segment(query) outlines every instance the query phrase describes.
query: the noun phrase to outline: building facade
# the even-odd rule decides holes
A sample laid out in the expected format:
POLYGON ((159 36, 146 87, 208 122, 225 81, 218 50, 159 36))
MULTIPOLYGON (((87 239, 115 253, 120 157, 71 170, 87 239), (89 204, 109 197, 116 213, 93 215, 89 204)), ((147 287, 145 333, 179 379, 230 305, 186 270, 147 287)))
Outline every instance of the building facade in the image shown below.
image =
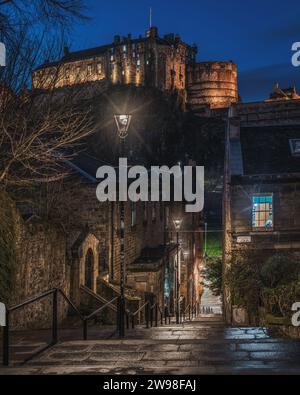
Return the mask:
POLYGON ((167 34, 160 38, 157 27, 151 27, 146 33, 145 37, 133 38, 130 34, 126 37, 115 36, 113 43, 94 48, 74 52, 70 52, 67 47, 64 51, 64 55, 60 60, 53 62, 46 61, 35 70, 32 77, 32 84, 34 89, 47 89, 91 83, 108 81, 113 84, 132 84, 138 86, 154 87, 165 92, 175 91, 182 99, 183 104, 193 111, 197 111, 204 107, 216 108, 227 107, 232 103, 238 103, 237 67, 232 61, 224 62, 196 62, 197 46, 184 43, 179 35, 167 34))
MULTIPOLYGON (((223 258, 224 274, 230 269, 235 257, 239 256, 246 266, 256 264, 260 267, 269 259, 280 254, 287 253, 298 263, 300 258, 300 207, 299 203, 300 183, 300 129, 299 125, 284 125, 284 119, 277 121, 277 125, 250 127, 241 127, 241 120, 236 111, 232 108, 228 121, 224 186, 224 202, 223 206, 224 230, 223 258)), ((251 316, 249 311, 234 304, 230 290, 227 285, 224 295, 224 312, 227 323, 243 324, 257 323, 258 317, 251 316)))
POLYGON ((185 44, 178 35, 170 34, 159 37, 157 28, 153 27, 147 32, 146 36, 133 39, 130 34, 126 37, 115 36, 112 44, 75 52, 71 52, 66 48, 63 56, 59 61, 50 63, 46 62, 35 70, 33 74, 33 88, 40 88, 45 89, 55 87, 55 88, 72 85, 104 80, 108 80, 115 84, 133 84, 137 86, 148 86, 155 87, 161 90, 172 90, 183 91, 186 87, 186 65, 195 60, 196 48, 185 44))

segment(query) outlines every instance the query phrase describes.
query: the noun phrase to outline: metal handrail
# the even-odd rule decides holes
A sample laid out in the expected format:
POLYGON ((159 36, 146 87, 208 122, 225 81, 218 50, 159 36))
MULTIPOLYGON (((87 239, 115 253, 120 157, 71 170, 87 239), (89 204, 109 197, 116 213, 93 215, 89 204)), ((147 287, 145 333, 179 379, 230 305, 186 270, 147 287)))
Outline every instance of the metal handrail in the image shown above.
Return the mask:
MULTIPOLYGON (((90 296, 96 300, 101 303, 108 304, 110 305, 108 307, 112 309, 115 313, 117 311, 117 307, 116 306, 111 304, 112 301, 108 301, 103 297, 99 295, 94 293, 93 291, 86 287, 82 285, 81 284, 80 289, 90 296)), ((115 297, 115 298, 111 300, 114 300, 118 298, 119 297, 115 297)))
POLYGON ((82 320, 84 320, 84 317, 79 310, 75 305, 67 296, 61 289, 58 289, 58 290, 63 297, 69 304, 72 308, 77 314, 81 319, 82 320))
POLYGON ((130 312, 130 315, 134 317, 135 316, 141 311, 148 305, 149 305, 149 301, 148 301, 143 305, 139 308, 139 309, 134 312, 135 313, 130 312))
POLYGON ((165 324, 167 324, 167 319, 169 324, 171 323, 171 317, 169 313, 169 309, 167 305, 165 305, 164 309, 165 315, 164 313, 165 317, 165 324))
POLYGON ((183 320, 187 319, 186 318, 186 314, 188 311, 189 315, 189 320, 191 320, 191 306, 189 303, 187 306, 183 311, 183 320))
POLYGON ((48 291, 43 293, 36 297, 34 297, 28 300, 17 305, 13 306, 9 308, 7 308, 7 312, 8 311, 12 312, 26 306, 42 299, 46 297, 55 292, 55 289, 52 289, 48 291))
POLYGON ((94 317, 95 316, 99 313, 101 312, 111 305, 117 300, 118 300, 118 297, 115 297, 115 298, 110 301, 109 301, 104 305, 99 308, 89 315, 84 317, 85 320, 87 321, 94 317))
POLYGON ((10 354, 9 355, 10 337, 10 314, 15 311, 45 298, 50 295, 53 295, 52 314, 52 341, 47 346, 40 350, 35 353, 24 361, 25 362, 31 359, 38 354, 52 346, 58 343, 58 294, 61 294, 66 301, 72 308, 76 313, 81 320, 83 324, 83 339, 87 341, 87 324, 89 320, 116 301, 119 297, 116 297, 110 301, 109 301, 103 306, 92 313, 88 316, 84 316, 75 305, 64 292, 60 289, 54 288, 28 300, 12 307, 6 309, 6 325, 3 329, 3 366, 9 366, 10 354))

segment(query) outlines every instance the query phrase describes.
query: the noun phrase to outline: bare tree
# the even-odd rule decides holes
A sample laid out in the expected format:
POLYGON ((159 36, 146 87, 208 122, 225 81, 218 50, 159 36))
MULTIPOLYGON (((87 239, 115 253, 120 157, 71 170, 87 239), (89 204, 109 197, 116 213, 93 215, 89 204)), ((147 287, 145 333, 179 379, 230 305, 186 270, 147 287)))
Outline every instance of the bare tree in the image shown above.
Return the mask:
MULTIPOLYGON (((48 88, 46 92, 36 90, 30 91, 30 78, 35 67, 41 58, 57 58, 61 52, 64 45, 64 38, 62 34, 59 41, 57 35, 53 38, 43 31, 35 34, 30 25, 10 26, 10 15, 7 10, 7 14, 0 14, 0 18, 8 20, 6 31, 15 31, 8 43, 8 59, 7 66, 1 70, 0 81, 0 185, 15 184, 22 185, 34 182, 47 181, 64 177, 65 171, 64 160, 71 155, 70 150, 94 130, 93 121, 88 105, 79 100, 78 92, 73 89, 56 90, 59 78, 65 78, 58 65, 49 77, 46 73, 43 78, 47 79, 48 88)), ((35 15, 42 15, 47 21, 60 22, 68 18, 80 16, 79 12, 81 2, 77 0, 39 0, 31 1, 32 5, 26 10, 27 0, 9 1, 0 0, 0 12, 8 7, 13 14, 24 14, 29 21, 34 21, 35 15)))

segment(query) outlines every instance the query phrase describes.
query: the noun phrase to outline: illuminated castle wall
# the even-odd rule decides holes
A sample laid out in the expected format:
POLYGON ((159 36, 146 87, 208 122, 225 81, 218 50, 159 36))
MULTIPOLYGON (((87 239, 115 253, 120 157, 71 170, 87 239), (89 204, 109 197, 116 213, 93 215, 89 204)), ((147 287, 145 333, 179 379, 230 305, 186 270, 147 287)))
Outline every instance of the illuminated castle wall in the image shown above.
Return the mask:
POLYGON ((195 111, 205 105, 211 108, 222 108, 227 107, 232 103, 237 103, 239 100, 237 78, 237 66, 232 62, 223 62, 218 61, 214 62, 205 62, 190 64, 188 67, 187 88, 188 96, 188 101, 191 108, 195 111))
POLYGON ((148 86, 155 87, 163 91, 178 91, 184 99, 187 105, 193 110, 207 105, 213 108, 226 107, 238 101, 237 78, 237 66, 231 62, 214 62, 196 63, 197 46, 184 43, 178 35, 170 34, 160 37, 157 28, 153 27, 147 32, 146 36, 133 39, 130 34, 126 37, 115 36, 114 43, 81 51, 71 52, 66 47, 64 55, 59 61, 51 63, 47 61, 36 69, 33 74, 33 89, 43 89, 56 88, 97 81, 108 80, 115 84, 133 84, 137 86, 148 86))
POLYGON ((58 87, 101 80, 107 78, 113 83, 119 83, 152 86, 162 90, 184 90, 186 86, 186 65, 194 59, 195 53, 195 48, 191 47, 183 42, 180 37, 172 34, 166 35, 161 39, 158 35, 157 28, 152 27, 145 36, 133 40, 130 34, 126 37, 115 36, 113 44, 71 53, 65 47, 65 53, 61 60, 52 63, 46 62, 35 70, 33 74, 33 87, 45 89, 53 86, 58 87))

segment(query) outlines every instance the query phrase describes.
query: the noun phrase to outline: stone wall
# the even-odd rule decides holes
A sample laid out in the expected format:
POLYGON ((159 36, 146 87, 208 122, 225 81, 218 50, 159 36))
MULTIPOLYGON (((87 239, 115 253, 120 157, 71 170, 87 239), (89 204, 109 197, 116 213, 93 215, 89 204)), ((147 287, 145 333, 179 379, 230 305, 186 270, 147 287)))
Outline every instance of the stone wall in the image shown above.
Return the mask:
POLYGON ((144 37, 133 39, 129 33, 126 37, 115 36, 114 43, 106 46, 71 53, 66 47, 64 56, 57 62, 51 63, 47 61, 33 73, 32 80, 34 89, 48 89, 89 83, 106 79, 114 84, 133 84, 137 86, 149 86, 156 87, 161 90, 168 90, 175 89, 180 91, 186 89, 186 66, 191 56, 191 48, 182 41, 180 37, 172 34, 167 35, 163 39, 159 38, 157 28, 151 27, 144 37))
POLYGON ((231 62, 202 62, 200 63, 193 64, 188 67, 187 87, 188 97, 188 103, 192 110, 197 112, 199 108, 207 106, 211 108, 220 108, 229 107, 231 103, 236 103, 239 101, 237 79, 237 66, 231 62))
MULTIPOLYGON (((3 229, 7 228, 7 237, 1 237, 1 245, 0 266, 1 274, 0 289, 3 300, 9 307, 15 306, 54 288, 60 288, 69 296, 70 268, 66 252, 66 237, 61 227, 50 223, 46 223, 35 215, 27 215, 23 217, 13 201, 3 190, 0 195, 1 236, 3 236, 3 229), (10 215, 6 218, 2 216, 2 208, 10 215)), ((50 327, 52 314, 51 297, 47 295, 45 299, 11 313, 11 326, 16 329, 42 327, 50 327)), ((68 310, 64 301, 59 297, 59 319, 60 323, 66 316, 68 310)))
MULTIPOLYGON (((17 253, 18 261, 15 283, 12 291, 11 304, 15 305, 23 302, 44 292, 54 288, 59 288, 69 295, 70 287, 70 267, 67 260, 66 253, 66 239, 63 231, 55 226, 44 224, 35 220, 24 222, 20 217, 17 253)), ((12 313, 12 326, 16 329, 50 327, 52 320, 52 304, 51 295, 44 299, 12 313)), ((60 323, 67 316, 68 306, 60 296, 58 310, 60 323)))

